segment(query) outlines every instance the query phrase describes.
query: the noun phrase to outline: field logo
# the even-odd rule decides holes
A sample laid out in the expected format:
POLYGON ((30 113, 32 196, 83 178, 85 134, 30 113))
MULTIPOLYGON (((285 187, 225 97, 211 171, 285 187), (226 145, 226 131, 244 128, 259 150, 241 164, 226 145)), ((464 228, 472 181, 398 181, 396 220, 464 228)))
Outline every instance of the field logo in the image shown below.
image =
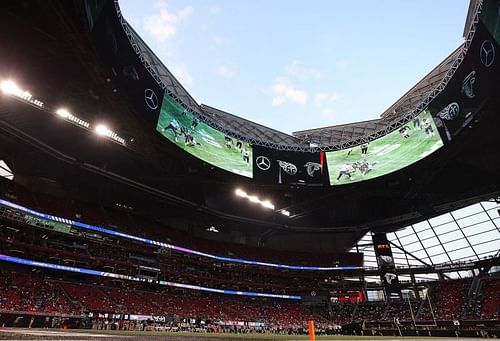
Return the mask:
POLYGON ((145 90, 144 94, 144 98, 146 103, 149 108, 153 110, 157 109, 159 104, 158 102, 158 98, 155 92, 149 88, 145 90))
POLYGON ((308 162, 303 166, 306 167, 307 173, 310 177, 314 177, 314 173, 319 170, 321 169, 321 164, 313 162, 308 162))
POLYGON ((297 168, 294 164, 287 162, 279 160, 277 160, 280 167, 282 169, 288 174, 291 175, 295 175, 297 172, 297 168))
POLYGON ((495 59, 495 48, 493 44, 490 40, 485 40, 482 44, 480 48, 480 57, 481 61, 485 67, 490 67, 493 63, 495 59))
POLYGON ((462 83, 462 90, 461 92, 465 94, 468 98, 472 98, 471 99, 475 97, 473 86, 475 84, 476 80, 476 72, 472 71, 465 77, 462 83))
POLYGON ((256 159, 256 164, 258 168, 264 171, 266 171, 270 169, 271 163, 269 159, 267 157, 263 156, 258 156, 256 159))
POLYGON ((447 120, 453 120, 458 117, 460 108, 459 107, 458 103, 454 102, 452 102, 437 114, 440 118, 447 120))

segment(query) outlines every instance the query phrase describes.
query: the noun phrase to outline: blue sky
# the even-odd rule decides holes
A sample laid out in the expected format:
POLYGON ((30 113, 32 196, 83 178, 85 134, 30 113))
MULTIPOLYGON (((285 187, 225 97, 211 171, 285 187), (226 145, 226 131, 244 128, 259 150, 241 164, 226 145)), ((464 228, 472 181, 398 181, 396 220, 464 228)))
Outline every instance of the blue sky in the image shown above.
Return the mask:
POLYGON ((120 0, 120 6, 126 18, 196 100, 287 133, 300 130, 352 122, 376 118, 412 86, 463 42, 462 36, 468 5, 468 0, 360 0, 356 1, 322 0, 307 1, 297 0, 142 0, 120 0))

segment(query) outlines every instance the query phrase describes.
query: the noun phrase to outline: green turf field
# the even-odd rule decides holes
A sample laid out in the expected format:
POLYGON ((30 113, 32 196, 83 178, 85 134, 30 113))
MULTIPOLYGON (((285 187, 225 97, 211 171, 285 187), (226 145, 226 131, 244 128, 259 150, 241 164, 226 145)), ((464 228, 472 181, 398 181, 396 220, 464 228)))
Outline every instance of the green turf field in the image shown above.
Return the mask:
MULTIPOLYGON (((237 340, 241 339, 252 340, 288 340, 292 341, 299 340, 309 340, 309 335, 290 335, 268 334, 261 334, 253 333, 249 334, 219 333, 203 333, 181 332, 149 331, 124 331, 102 330, 92 330, 79 329, 75 330, 65 330, 68 334, 75 333, 81 334, 85 333, 92 334, 107 334, 116 336, 143 337, 160 337, 166 339, 197 339, 201 340, 206 339, 228 339, 237 340)), ((344 340, 353 341, 384 340, 421 341, 425 340, 434 341, 438 340, 445 341, 461 340, 466 338, 432 337, 424 336, 420 337, 412 336, 405 337, 385 336, 365 336, 343 335, 316 335, 316 340, 344 340)), ((466 339, 471 341, 477 339, 471 338, 466 339)))
POLYGON ((252 147, 245 142, 241 150, 236 147, 236 139, 234 139, 230 149, 228 148, 223 133, 202 122, 192 129, 193 115, 183 109, 181 105, 174 100, 169 95, 165 94, 157 126, 157 131, 181 148, 200 159, 210 164, 231 172, 239 174, 248 177, 253 177, 252 166, 252 147), (191 145, 185 143, 185 135, 181 134, 180 127, 184 127, 188 129, 195 139, 194 143, 191 145), (162 130, 167 127, 175 119, 180 126, 177 133, 177 140, 173 129, 162 130), (244 161, 243 156, 244 150, 248 150, 249 162, 244 161))
POLYGON ((409 138, 405 139, 398 129, 380 138, 369 143, 368 150, 365 160, 370 164, 364 176, 359 169, 355 169, 352 165, 356 162, 363 160, 360 146, 354 147, 349 155, 347 150, 328 152, 326 154, 330 180, 330 185, 338 185, 351 183, 373 178, 387 174, 407 166, 423 158, 443 146, 443 144, 433 120, 429 112, 425 111, 418 116, 420 123, 420 129, 414 129, 414 122, 407 123, 409 138), (434 135, 424 133, 423 123, 425 119, 429 119, 434 135), (337 181, 341 168, 348 168, 351 176, 343 175, 337 181))

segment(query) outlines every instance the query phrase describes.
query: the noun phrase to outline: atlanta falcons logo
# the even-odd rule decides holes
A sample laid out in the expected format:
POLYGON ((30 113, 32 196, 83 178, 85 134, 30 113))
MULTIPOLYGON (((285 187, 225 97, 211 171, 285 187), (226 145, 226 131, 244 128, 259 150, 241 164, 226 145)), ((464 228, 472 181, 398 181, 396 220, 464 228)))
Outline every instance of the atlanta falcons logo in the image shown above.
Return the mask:
POLYGON ((308 162, 303 166, 306 167, 307 174, 311 177, 314 177, 314 173, 322 168, 321 165, 321 164, 313 162, 308 162))
POLYGON ((386 273, 384 276, 385 279, 388 284, 391 285, 394 279, 396 279, 397 276, 395 274, 391 273, 386 273))

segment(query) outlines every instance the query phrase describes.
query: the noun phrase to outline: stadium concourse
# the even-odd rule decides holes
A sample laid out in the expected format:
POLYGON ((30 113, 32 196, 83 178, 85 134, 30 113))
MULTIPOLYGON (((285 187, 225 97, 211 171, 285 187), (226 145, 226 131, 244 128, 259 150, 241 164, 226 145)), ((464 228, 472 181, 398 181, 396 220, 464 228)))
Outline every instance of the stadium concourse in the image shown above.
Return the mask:
POLYGON ((0 5, 0 52, 0 339, 136 339, 157 338, 216 339, 307 339, 313 330, 318 339, 412 339, 425 337, 458 338, 491 338, 500 336, 500 159, 497 142, 500 113, 500 0, 471 0, 461 45, 381 115, 380 119, 285 134, 207 105, 197 103, 122 16, 118 1, 92 0, 2 1, 0 5))

